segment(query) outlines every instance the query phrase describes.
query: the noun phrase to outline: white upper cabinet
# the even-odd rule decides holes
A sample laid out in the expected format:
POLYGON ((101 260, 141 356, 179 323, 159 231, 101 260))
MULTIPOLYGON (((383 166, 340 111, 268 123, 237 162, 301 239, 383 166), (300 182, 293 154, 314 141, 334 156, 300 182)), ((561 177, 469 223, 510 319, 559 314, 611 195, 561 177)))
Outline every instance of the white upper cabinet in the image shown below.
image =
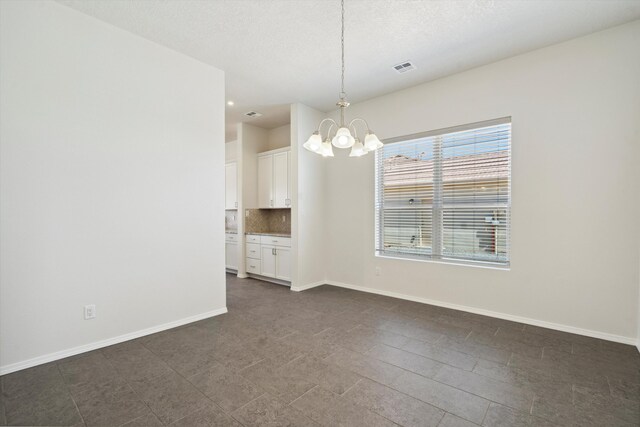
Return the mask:
POLYGON ((273 155, 273 191, 274 207, 279 208, 286 207, 290 207, 290 151, 279 153, 273 155))
POLYGON ((238 209, 237 193, 237 163, 227 163, 225 166, 225 209, 238 209))
POLYGON ((270 208, 274 207, 273 202, 273 193, 272 189, 273 185, 273 155, 258 156, 258 208, 270 208))
POLYGON ((258 208, 287 208, 291 207, 291 187, 290 183, 291 179, 290 168, 290 151, 279 151, 275 153, 261 153, 258 157, 258 208))

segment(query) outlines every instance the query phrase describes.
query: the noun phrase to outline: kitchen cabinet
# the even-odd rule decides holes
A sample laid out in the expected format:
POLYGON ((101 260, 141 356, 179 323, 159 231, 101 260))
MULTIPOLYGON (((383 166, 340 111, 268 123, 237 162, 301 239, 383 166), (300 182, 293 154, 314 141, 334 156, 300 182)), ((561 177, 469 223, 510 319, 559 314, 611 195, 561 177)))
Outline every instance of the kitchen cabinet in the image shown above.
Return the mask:
POLYGON ((276 277, 276 263, 275 246, 266 246, 262 245, 261 248, 261 275, 268 277, 276 277))
POLYGON ((237 163, 227 163, 225 166, 225 209, 238 209, 237 193, 238 195, 237 186, 237 163))
POLYGON ((289 208, 291 205, 291 196, 290 149, 286 148, 258 154, 258 208, 289 208))
POLYGON ((268 235, 247 235, 246 240, 247 244, 246 257, 247 272, 285 281, 291 281, 291 238, 268 235))
POLYGON ((290 207, 290 151, 279 153, 273 155, 273 203, 276 208, 290 207))
POLYGON ((233 270, 237 271, 238 267, 238 238, 237 234, 226 233, 225 238, 225 263, 226 269, 233 270))
POLYGON ((273 208, 273 195, 272 191, 273 175, 273 155, 258 156, 258 181, 257 185, 258 191, 258 208, 273 208))
POLYGON ((291 249, 283 247, 275 247, 275 265, 276 278, 287 281, 291 281, 291 249))

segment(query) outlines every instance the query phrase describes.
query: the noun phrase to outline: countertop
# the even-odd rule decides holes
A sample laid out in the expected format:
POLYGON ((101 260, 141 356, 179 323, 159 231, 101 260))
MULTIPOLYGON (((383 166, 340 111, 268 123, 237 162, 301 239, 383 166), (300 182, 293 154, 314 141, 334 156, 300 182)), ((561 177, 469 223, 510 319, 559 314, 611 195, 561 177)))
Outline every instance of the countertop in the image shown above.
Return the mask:
POLYGON ((285 233, 278 233, 262 232, 256 233, 252 232, 250 233, 246 233, 244 234, 251 235, 262 235, 278 237, 283 237, 290 238, 291 236, 291 234, 285 233))

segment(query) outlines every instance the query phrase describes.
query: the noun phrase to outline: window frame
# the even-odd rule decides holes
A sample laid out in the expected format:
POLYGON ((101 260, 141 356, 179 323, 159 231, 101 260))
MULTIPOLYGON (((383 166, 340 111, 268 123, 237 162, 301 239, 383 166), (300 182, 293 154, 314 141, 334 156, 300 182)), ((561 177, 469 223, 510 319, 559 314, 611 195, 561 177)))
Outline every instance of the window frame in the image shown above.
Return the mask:
MULTIPOLYGON (((438 218, 447 207, 452 208, 450 204, 445 204, 442 195, 436 196, 438 186, 434 184, 434 196, 430 205, 432 225, 432 245, 429 251, 429 255, 417 254, 412 254, 408 252, 397 252, 380 250, 384 238, 383 216, 385 209, 379 199, 383 193, 380 188, 383 179, 379 176, 381 170, 380 163, 381 159, 380 150, 376 150, 374 165, 374 192, 374 217, 375 222, 374 233, 375 256, 381 258, 398 259, 412 261, 476 267, 500 270, 511 270, 511 231, 512 215, 511 211, 512 203, 512 135, 513 125, 511 115, 500 118, 433 130, 391 138, 383 140, 385 145, 431 137, 438 141, 439 147, 434 147, 434 153, 440 153, 438 162, 434 161, 434 167, 442 168, 442 138, 437 138, 449 134, 505 124, 510 125, 509 143, 507 201, 505 205, 486 206, 489 208, 498 208, 505 209, 507 218, 506 253, 506 262, 501 262, 490 260, 470 259, 448 256, 443 253, 442 246, 442 237, 438 235, 444 232, 443 218, 438 218), (439 210, 440 215, 433 215, 439 210)), ((444 189, 444 184, 440 182, 439 190, 444 189)))

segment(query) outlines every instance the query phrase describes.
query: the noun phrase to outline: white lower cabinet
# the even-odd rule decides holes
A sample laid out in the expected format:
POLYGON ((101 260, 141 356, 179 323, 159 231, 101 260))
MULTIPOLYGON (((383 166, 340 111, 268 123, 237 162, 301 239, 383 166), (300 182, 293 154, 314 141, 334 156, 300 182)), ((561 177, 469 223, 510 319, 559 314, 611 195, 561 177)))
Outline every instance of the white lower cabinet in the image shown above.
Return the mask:
POLYGON ((225 243, 225 259, 226 269, 237 270, 238 268, 238 243, 236 242, 227 240, 225 243))
POLYGON ((246 263, 246 271, 249 273, 256 274, 260 274, 261 270, 261 261, 258 259, 251 259, 247 258, 246 263))
POLYGON ((276 267, 275 246, 267 246, 261 245, 261 275, 268 277, 276 277, 276 267))
POLYGON ((276 237, 265 235, 260 236, 254 235, 248 235, 246 239, 247 243, 246 258, 247 272, 286 281, 291 281, 291 247, 290 238, 276 237))
POLYGON ((259 243, 247 243, 246 248, 246 257, 248 258, 257 259, 261 259, 261 253, 260 251, 261 247, 259 243))
POLYGON ((276 272, 276 278, 287 281, 291 281, 291 249, 283 247, 276 247, 275 250, 276 272))

